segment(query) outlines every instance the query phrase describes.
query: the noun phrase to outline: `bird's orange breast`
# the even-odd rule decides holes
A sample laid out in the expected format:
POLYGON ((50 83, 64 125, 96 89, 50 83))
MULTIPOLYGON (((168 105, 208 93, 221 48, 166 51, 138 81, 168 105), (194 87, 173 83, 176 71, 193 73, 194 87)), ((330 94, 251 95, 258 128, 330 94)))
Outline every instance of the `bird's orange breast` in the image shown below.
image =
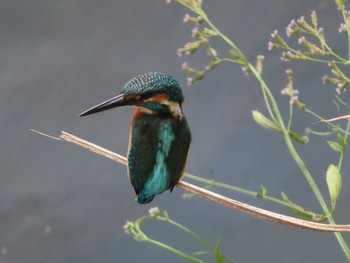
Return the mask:
POLYGON ((147 114, 141 109, 140 108, 136 108, 133 114, 133 119, 137 119, 147 114))

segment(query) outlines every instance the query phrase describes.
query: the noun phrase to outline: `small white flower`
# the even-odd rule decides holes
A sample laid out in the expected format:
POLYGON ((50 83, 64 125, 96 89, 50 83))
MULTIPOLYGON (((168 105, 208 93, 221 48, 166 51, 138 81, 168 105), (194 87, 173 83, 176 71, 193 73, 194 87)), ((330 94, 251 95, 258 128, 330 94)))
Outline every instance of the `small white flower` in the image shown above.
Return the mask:
POLYGON ((298 39, 298 43, 301 44, 306 40, 305 36, 303 36, 298 39))
POLYGON ((130 234, 129 229, 129 222, 126 222, 126 223, 123 227, 125 234, 130 234))
POLYGON ((278 30, 274 30, 272 34, 271 32, 271 37, 275 38, 278 34, 278 30))
POLYGON ((292 105, 297 101, 298 101, 298 95, 295 95, 290 99, 289 104, 292 105))
POLYGON ((192 77, 188 77, 187 80, 187 85, 190 86, 193 84, 193 78, 192 77))
POLYGON ((183 19, 183 23, 187 23, 189 21, 190 17, 190 15, 189 14, 185 14, 184 18, 183 19))
POLYGON ((291 21, 286 28, 286 33, 287 37, 292 37, 290 36, 294 33, 294 29, 293 28, 296 24, 295 19, 292 19, 291 21))
POLYGON ((342 33, 346 31, 346 24, 345 23, 341 23, 338 30, 339 33, 342 33))
POLYGON ((148 211, 148 212, 150 216, 155 215, 157 215, 160 211, 158 207, 151 207, 148 211))

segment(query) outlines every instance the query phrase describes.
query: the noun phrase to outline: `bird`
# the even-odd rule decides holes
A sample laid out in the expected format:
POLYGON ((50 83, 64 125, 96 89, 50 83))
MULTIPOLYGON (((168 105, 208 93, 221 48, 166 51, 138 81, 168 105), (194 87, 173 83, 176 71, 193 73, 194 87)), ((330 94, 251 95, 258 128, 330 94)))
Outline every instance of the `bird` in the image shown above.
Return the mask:
POLYGON ((127 106, 132 106, 136 108, 131 119, 127 159, 128 163, 127 167, 129 179, 134 189, 135 197, 138 203, 143 204, 151 203, 155 196, 169 190, 171 193, 173 189, 182 178, 186 167, 191 140, 191 132, 186 118, 182 109, 184 98, 182 87, 177 80, 167 74, 159 72, 149 72, 137 76, 128 81, 120 94, 97 105, 81 113, 80 116, 84 116, 118 107, 127 106))

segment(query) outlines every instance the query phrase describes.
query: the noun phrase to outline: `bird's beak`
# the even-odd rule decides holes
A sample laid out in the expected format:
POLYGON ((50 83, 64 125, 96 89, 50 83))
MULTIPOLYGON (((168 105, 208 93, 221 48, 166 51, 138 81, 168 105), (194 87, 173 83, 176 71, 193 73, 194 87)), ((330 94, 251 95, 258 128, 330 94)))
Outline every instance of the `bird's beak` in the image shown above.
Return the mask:
POLYGON ((80 117, 90 115, 99 112, 111 109, 117 107, 123 106, 130 105, 130 101, 129 103, 124 97, 124 94, 122 93, 118 95, 99 104, 83 112, 79 115, 80 117))

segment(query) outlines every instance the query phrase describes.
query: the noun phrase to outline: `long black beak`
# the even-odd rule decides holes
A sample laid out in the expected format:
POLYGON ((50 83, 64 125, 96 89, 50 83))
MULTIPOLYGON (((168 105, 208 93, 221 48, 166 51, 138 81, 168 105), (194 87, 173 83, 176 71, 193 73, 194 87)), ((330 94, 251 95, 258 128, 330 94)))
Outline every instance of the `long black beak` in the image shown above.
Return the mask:
POLYGON ((95 113, 100 112, 111 109, 117 107, 129 105, 131 104, 124 98, 124 94, 122 93, 118 95, 99 104, 83 112, 79 115, 80 117, 90 115, 95 113))

